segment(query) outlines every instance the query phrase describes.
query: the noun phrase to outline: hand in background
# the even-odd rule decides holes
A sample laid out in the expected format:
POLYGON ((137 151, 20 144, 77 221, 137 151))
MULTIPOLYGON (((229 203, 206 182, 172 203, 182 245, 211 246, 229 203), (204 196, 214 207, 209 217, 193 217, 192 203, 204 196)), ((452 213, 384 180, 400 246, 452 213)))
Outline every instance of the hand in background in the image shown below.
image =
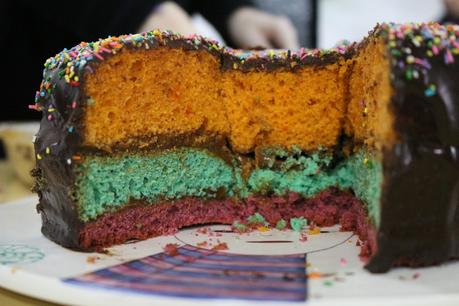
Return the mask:
POLYGON ((445 5, 447 10, 447 14, 452 16, 453 17, 459 17, 459 0, 444 0, 445 5))
POLYGON ((196 32, 191 20, 190 16, 178 5, 172 1, 168 1, 161 4, 149 15, 141 26, 138 31, 143 32, 150 31, 155 29, 166 30, 170 30, 186 36, 190 35, 196 32))
POLYGON ((257 47, 270 48, 293 49, 299 48, 299 41, 297 31, 291 22, 287 17, 274 15, 251 8, 245 7, 237 10, 229 17, 228 24, 229 33, 233 41, 241 48, 253 48, 257 47))

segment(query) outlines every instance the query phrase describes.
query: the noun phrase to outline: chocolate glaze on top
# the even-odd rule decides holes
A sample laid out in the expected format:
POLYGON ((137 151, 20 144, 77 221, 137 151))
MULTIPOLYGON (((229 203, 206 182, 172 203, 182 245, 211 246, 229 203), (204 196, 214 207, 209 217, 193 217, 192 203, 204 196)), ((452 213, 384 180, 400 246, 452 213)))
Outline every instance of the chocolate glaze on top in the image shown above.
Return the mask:
MULTIPOLYGON (((393 95, 391 105, 395 120, 395 130, 399 136, 397 143, 383 151, 384 180, 381 204, 382 215, 378 236, 378 251, 366 267, 373 272, 384 272, 394 265, 427 265, 459 257, 459 67, 455 59, 459 51, 459 26, 445 28, 435 24, 412 24, 406 25, 384 24, 376 27, 369 37, 382 37, 388 45, 388 54, 392 62, 392 75, 393 95)), ((36 104, 30 107, 43 111, 43 117, 35 145, 37 156, 37 187, 40 203, 37 207, 43 219, 42 232, 52 240, 66 247, 80 249, 80 232, 85 225, 78 219, 78 208, 73 189, 80 153, 88 153, 91 149, 82 147, 82 119, 87 99, 83 90, 85 74, 93 72, 102 60, 127 48, 148 49, 162 47, 208 52, 219 59, 222 70, 236 69, 243 71, 297 70, 305 66, 320 66, 352 58, 367 42, 339 47, 331 50, 269 51, 244 52, 221 47, 214 42, 197 36, 186 38, 167 32, 154 31, 146 33, 110 38, 94 43, 83 43, 69 50, 65 50, 46 62, 43 82, 36 98, 36 104)), ((174 141, 159 141, 158 145, 162 149, 188 143, 178 136, 174 141)), ((215 141, 213 151, 220 156, 220 152, 231 152, 225 141, 215 141)), ((97 150, 94 154, 107 154, 97 150)))

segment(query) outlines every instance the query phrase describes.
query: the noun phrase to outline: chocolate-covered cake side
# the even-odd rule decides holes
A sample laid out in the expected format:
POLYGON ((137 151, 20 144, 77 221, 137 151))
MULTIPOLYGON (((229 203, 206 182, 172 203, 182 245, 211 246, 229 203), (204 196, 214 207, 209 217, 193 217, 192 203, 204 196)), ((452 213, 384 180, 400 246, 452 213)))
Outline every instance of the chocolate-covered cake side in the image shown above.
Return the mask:
MULTIPOLYGON (((44 77, 33 108, 43 112, 43 119, 35 143, 37 166, 34 172, 40 202, 37 207, 43 221, 42 232, 50 239, 66 247, 81 250, 92 250, 132 238, 141 239, 172 232, 183 226, 205 222, 232 223, 266 206, 267 224, 274 225, 279 217, 298 217, 303 207, 316 225, 340 223, 344 230, 354 230, 364 242, 362 253, 370 257, 366 268, 373 272, 385 272, 393 266, 420 266, 434 264, 459 257, 459 163, 457 153, 459 142, 459 90, 458 81, 459 27, 424 24, 379 24, 362 43, 336 47, 330 50, 280 50, 246 51, 220 47, 217 43, 197 36, 187 38, 171 33, 158 31, 110 38, 93 43, 83 43, 48 60, 45 65, 44 77), (104 101, 102 96, 94 99, 99 85, 86 86, 88 78, 95 82, 106 67, 119 67, 123 62, 106 62, 116 58, 126 58, 137 53, 150 60, 154 53, 166 58, 168 53, 194 61, 193 65, 215 65, 208 73, 218 76, 204 90, 211 91, 211 97, 228 104, 220 107, 225 111, 222 125, 206 116, 189 131, 144 134, 101 143, 119 127, 106 124, 106 131, 93 130, 104 101), (177 191, 177 197, 153 196, 144 187, 163 184, 147 185, 152 177, 136 180, 135 175, 124 178, 132 187, 110 185, 109 189, 96 190, 92 184, 97 181, 105 188, 98 175, 119 169, 132 173, 151 166, 153 171, 167 165, 157 176, 172 172, 170 182, 180 181, 180 187, 192 189, 194 193, 177 191), (307 95, 303 107, 320 110, 309 118, 298 119, 306 124, 315 119, 320 127, 302 130, 303 135, 278 118, 263 117, 262 111, 291 99, 301 100, 301 95, 307 95), (141 223, 128 225, 135 232, 131 238, 129 230, 113 238, 98 237, 111 234, 115 225, 131 221, 142 217, 141 223), (191 180, 172 176, 180 172, 174 166, 190 163, 189 170, 199 186, 189 185, 191 180), (155 231, 152 227, 157 220, 153 215, 168 218, 175 212, 169 228, 155 231), (328 143, 324 146, 315 140, 298 142, 314 131, 328 143), (318 101, 314 93, 320 90, 337 95, 331 100, 318 101), (324 75, 324 86, 305 81, 310 76, 324 75), (371 79, 363 79, 358 69, 376 70, 371 79), (231 94, 239 99, 234 109, 228 109, 231 94), (106 199, 98 194, 87 194, 104 190, 114 194, 106 199), (85 206, 83 196, 91 197, 95 208, 85 206), (201 219, 188 213, 194 209, 199 216, 209 214, 209 219, 201 219), (288 96, 274 89, 278 87, 291 89, 288 96), (254 116, 238 118, 240 110, 254 116), (360 92, 361 81, 370 93, 360 92), (331 124, 331 136, 324 135, 331 124), (125 202, 120 195, 127 188, 125 202), (309 92, 297 91, 303 85, 309 92), (195 165, 206 165, 207 172, 195 165), (280 135, 285 135, 285 142, 280 142, 280 135), (214 180, 209 186, 206 176, 214 180), (329 122, 318 122, 328 116, 329 122), (276 121, 282 128, 271 126, 276 121)), ((176 84, 169 86, 166 79, 162 89, 173 104, 184 99, 176 84)), ((197 117, 200 110, 188 105, 183 111, 178 108, 171 121, 197 117)), ((279 108, 281 118, 299 116, 290 109, 279 108)), ((192 66, 179 62, 174 69, 186 71, 192 66)), ((114 122, 125 122, 108 111, 114 122)))
POLYGON ((450 26, 446 28, 435 26, 429 31, 426 27, 414 28, 400 25, 385 29, 389 43, 392 66, 392 84, 394 91, 391 103, 398 140, 393 147, 384 152, 384 180, 381 204, 381 223, 378 233, 378 250, 366 268, 373 272, 386 272, 392 265, 413 266, 433 265, 459 256, 459 127, 459 65, 457 61, 458 47, 458 27, 450 26))

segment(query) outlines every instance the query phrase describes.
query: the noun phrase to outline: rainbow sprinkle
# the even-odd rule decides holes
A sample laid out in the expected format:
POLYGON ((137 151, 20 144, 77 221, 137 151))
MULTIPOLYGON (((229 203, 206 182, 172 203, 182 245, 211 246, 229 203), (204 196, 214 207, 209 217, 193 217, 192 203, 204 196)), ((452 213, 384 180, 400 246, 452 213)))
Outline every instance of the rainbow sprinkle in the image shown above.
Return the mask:
MULTIPOLYGON (((44 64, 43 79, 38 90, 35 95, 35 104, 29 105, 29 109, 43 112, 50 125, 57 128, 59 123, 63 122, 66 133, 77 133, 74 113, 81 112, 80 108, 93 102, 84 97, 80 89, 85 73, 93 73, 98 63, 103 61, 127 48, 150 49, 167 45, 173 42, 179 42, 179 46, 187 50, 205 50, 223 59, 223 68, 238 70, 261 70, 269 68, 294 70, 311 63, 332 62, 349 58, 366 44, 365 40, 361 43, 354 43, 344 42, 331 49, 308 49, 302 48, 296 51, 288 50, 267 50, 257 51, 237 50, 227 47, 220 46, 217 42, 195 35, 187 37, 168 31, 153 30, 149 32, 111 37, 92 42, 82 42, 78 45, 70 49, 65 49, 55 56, 48 59, 44 64), (68 107, 62 110, 51 104, 57 84, 62 91, 62 86, 72 94, 68 102, 68 107)), ((386 23, 377 26, 370 35, 386 39, 388 47, 388 53, 394 67, 402 68, 406 81, 422 79, 426 85, 424 93, 427 98, 434 97, 437 93, 437 85, 428 81, 428 73, 432 68, 431 61, 440 59, 446 66, 455 63, 455 56, 459 55, 459 26, 455 25, 442 26, 436 23, 416 23, 404 24, 386 23)), ((69 156, 62 156, 63 160, 73 159, 71 152, 69 156)), ((41 144, 43 152, 51 144, 41 144)), ((46 154, 39 154, 39 160, 46 154)))
MULTIPOLYGON (((417 79, 422 75, 426 81, 428 78, 428 71, 433 68, 430 62, 434 56, 441 56, 445 65, 449 65, 455 62, 454 55, 459 54, 459 26, 455 25, 451 25, 443 26, 437 23, 421 23, 399 24, 390 23, 379 26, 382 32, 387 36, 393 65, 405 70, 405 78, 409 81, 417 79)), ((436 95, 437 90, 435 84, 427 84, 424 93, 426 97, 432 97, 436 95)))

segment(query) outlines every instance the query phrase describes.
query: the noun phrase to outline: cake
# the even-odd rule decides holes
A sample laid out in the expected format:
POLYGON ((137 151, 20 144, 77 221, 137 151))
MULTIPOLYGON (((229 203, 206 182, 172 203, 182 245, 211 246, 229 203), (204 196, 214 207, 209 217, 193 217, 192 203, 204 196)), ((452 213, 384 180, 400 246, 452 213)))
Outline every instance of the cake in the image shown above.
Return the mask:
POLYGON ((199 36, 185 37, 170 32, 158 31, 113 37, 90 43, 84 42, 47 60, 41 85, 32 108, 43 112, 40 129, 34 142, 37 162, 33 174, 39 199, 37 210, 41 214, 43 235, 65 247, 83 251, 98 250, 115 244, 173 233, 186 226, 214 223, 229 224, 240 230, 255 224, 271 227, 301 229, 308 223, 312 228, 340 224, 342 230, 354 231, 360 238, 361 254, 367 261, 366 268, 372 272, 384 272, 395 266, 422 266, 436 264, 459 257, 459 65, 459 26, 430 23, 396 24, 378 24, 363 41, 324 50, 272 50, 248 51, 231 49, 199 36))

